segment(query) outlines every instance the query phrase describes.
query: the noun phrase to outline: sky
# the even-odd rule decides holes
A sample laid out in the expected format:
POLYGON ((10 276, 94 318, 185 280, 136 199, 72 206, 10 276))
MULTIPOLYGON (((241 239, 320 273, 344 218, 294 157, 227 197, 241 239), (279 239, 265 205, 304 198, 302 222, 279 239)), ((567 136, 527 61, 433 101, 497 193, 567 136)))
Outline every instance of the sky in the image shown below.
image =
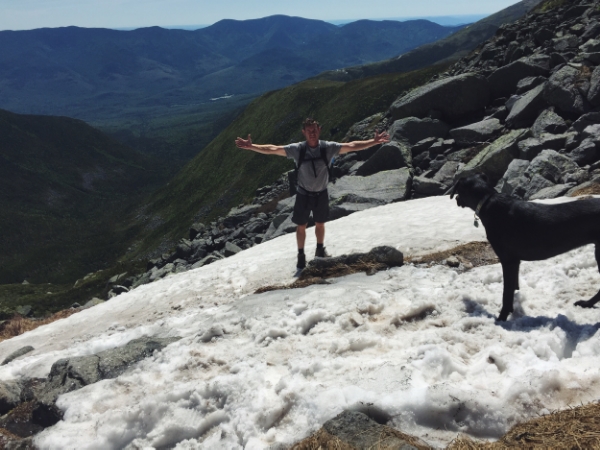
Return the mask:
POLYGON ((18 30, 51 27, 72 26, 110 28, 125 28, 155 26, 209 25, 225 18, 241 20, 259 18, 277 14, 281 14, 328 21, 409 17, 419 17, 491 14, 518 2, 511 0, 426 0, 417 2, 413 0, 373 0, 369 2, 353 0, 305 0, 301 1, 279 0, 223 0, 219 1, 205 0, 1 0, 0 5, 0 30, 18 30))
MULTIPOLYGON (((466 269, 408 264, 369 276, 362 273, 334 279, 328 284, 254 294, 259 287, 291 283, 295 267, 295 234, 288 234, 238 253, 232 257, 137 288, 94 307, 0 343, 0 359, 27 345, 35 347, 31 353, 0 367, 0 380, 47 376, 51 366, 57 359, 95 354, 143 336, 182 338, 132 367, 115 379, 104 380, 58 397, 64 419, 35 437, 36 449, 106 450, 127 448, 197 450, 285 448, 317 431, 325 422, 345 410, 377 411, 390 419, 388 424, 436 446, 445 447, 460 431, 481 439, 496 440, 514 424, 556 410, 600 399, 600 309, 581 309, 572 304, 597 292, 600 282, 593 246, 584 247, 545 261, 522 263, 514 313, 504 325, 494 322, 501 306, 502 280, 500 264, 466 269)), ((334 255, 368 251, 375 246, 388 245, 414 256, 485 240, 483 227, 474 228, 472 210, 459 208, 447 195, 386 205, 362 211, 328 223, 327 247, 334 255)), ((307 248, 315 248, 313 232, 307 234, 307 248)))

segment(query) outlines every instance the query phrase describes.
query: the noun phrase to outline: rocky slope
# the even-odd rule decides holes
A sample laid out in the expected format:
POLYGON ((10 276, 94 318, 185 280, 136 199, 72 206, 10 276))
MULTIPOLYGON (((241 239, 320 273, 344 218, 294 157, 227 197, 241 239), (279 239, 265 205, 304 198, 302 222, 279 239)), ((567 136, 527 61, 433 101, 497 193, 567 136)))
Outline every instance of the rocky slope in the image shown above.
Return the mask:
MULTIPOLYGON (((497 185, 498 191, 528 200, 600 192, 600 66, 600 5, 582 0, 571 2, 544 2, 518 22, 500 27, 495 36, 429 83, 402 95, 385 111, 353 125, 345 139, 369 138, 375 128, 387 128, 392 136, 391 143, 364 152, 344 155, 335 161, 334 172, 336 180, 330 187, 331 220, 357 211, 395 201, 444 194, 458 178, 477 171, 485 172, 497 185)), ((199 267, 295 229, 290 219, 294 198, 287 198, 288 182, 285 173, 275 184, 258 189, 254 203, 233 208, 228 215, 208 224, 197 223, 191 228, 189 238, 181 240, 176 251, 149 261, 146 274, 129 277, 114 293, 158 279, 172 273, 199 267)))

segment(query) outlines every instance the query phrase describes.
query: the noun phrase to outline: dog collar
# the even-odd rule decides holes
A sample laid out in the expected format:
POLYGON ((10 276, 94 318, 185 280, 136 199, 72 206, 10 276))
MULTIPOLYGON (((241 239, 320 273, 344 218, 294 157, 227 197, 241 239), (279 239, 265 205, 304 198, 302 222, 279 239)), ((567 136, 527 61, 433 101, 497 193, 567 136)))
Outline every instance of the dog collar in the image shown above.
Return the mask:
POLYGON ((479 215, 481 210, 484 205, 491 196, 493 194, 489 194, 480 201, 476 208, 475 213, 478 217, 479 215))

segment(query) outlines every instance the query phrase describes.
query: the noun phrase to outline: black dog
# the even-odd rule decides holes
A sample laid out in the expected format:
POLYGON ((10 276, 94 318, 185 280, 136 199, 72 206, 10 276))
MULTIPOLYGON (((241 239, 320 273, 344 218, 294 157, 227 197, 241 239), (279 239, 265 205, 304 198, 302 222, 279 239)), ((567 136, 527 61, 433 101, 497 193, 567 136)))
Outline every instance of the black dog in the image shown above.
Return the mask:
MULTIPOLYGON (((460 179, 452 188, 450 194, 451 199, 456 193, 458 206, 472 208, 484 225, 488 239, 502 265, 504 284, 502 308, 498 320, 504 322, 513 310, 514 291, 519 289, 518 274, 521 260, 532 261, 546 259, 588 244, 596 244, 595 257, 600 269, 600 199, 587 199, 552 205, 548 205, 524 201, 498 193, 489 185, 486 176, 477 174, 460 179)), ((576 302, 575 305, 590 308, 600 301, 600 291, 589 300, 576 302)))

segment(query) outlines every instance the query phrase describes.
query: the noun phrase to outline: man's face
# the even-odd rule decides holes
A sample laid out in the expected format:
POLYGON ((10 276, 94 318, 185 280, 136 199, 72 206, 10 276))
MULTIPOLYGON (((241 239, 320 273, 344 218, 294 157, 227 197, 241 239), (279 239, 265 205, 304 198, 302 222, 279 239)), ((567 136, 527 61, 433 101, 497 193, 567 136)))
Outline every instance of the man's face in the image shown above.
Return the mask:
POLYGON ((305 138, 309 143, 310 144, 314 144, 317 140, 318 142, 320 134, 321 128, 316 124, 306 126, 302 131, 302 132, 305 138))

